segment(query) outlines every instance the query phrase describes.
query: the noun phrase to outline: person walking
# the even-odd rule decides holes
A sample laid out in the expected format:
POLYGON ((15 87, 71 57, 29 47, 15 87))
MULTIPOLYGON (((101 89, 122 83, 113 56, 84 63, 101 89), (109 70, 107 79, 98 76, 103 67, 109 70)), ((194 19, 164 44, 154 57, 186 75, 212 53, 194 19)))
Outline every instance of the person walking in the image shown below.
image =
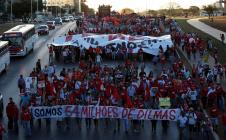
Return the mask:
POLYGON ((188 114, 187 112, 188 122, 190 136, 194 136, 193 135, 195 131, 195 129, 197 117, 195 113, 193 108, 191 107, 189 110, 188 114))
POLYGON ((53 61, 53 46, 50 46, 48 47, 49 51, 49 63, 50 65, 53 61))
POLYGON ((224 112, 222 116, 222 122, 224 129, 224 136, 226 139, 226 109, 225 107, 224 112))
POLYGON ((97 54, 96 59, 96 65, 99 66, 101 65, 102 61, 101 55, 99 54, 97 54))
POLYGON ((179 135, 179 139, 181 140, 183 138, 184 130, 186 127, 186 123, 187 125, 188 118, 186 117, 184 112, 181 112, 181 113, 178 119, 179 135))
POLYGON ((31 115, 28 108, 23 107, 21 115, 21 119, 23 127, 25 131, 25 135, 27 136, 31 136, 31 128, 30 123, 31 119, 31 115))
POLYGON ((3 133, 6 133, 6 131, 2 123, 0 123, 0 140, 3 140, 3 133))
POLYGON ((220 34, 221 39, 222 43, 223 45, 225 40, 225 35, 224 34, 220 34))
POLYGON ((157 120, 151 120, 152 129, 152 133, 155 133, 156 132, 157 120))
POLYGON ((40 73, 42 69, 41 64, 41 60, 39 58, 38 61, 36 63, 36 69, 38 73, 40 73))
POLYGON ((21 76, 20 74, 20 78, 18 80, 18 87, 20 91, 21 94, 24 90, 25 91, 26 86, 25 81, 22 74, 21 76))
POLYGON ((10 96, 9 101, 9 102, 6 108, 6 112, 8 119, 8 128, 9 130, 13 130, 14 129, 17 133, 18 129, 18 113, 19 111, 12 98, 10 96))

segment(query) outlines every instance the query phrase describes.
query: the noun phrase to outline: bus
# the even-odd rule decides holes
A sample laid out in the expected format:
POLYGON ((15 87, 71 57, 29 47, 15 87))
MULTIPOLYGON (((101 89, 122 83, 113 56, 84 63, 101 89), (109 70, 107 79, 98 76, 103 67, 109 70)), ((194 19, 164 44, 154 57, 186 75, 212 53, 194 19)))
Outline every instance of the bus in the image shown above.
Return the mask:
POLYGON ((3 33, 3 37, 2 37, 4 41, 8 41, 9 43, 10 49, 9 47, 10 55, 11 56, 24 56, 28 54, 29 52, 33 50, 36 39, 35 29, 35 25, 33 24, 23 24, 25 25, 20 25, 16 26, 13 28, 3 33))
POLYGON ((7 70, 8 65, 9 67, 10 61, 9 46, 7 41, 0 41, 0 73, 1 73, 5 70, 7 70))

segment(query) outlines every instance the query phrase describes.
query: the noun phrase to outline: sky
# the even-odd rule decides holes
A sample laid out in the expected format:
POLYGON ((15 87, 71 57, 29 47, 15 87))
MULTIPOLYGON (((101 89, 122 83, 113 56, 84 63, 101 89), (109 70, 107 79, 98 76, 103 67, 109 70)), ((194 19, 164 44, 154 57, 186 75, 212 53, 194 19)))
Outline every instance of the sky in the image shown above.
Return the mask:
POLYGON ((167 3, 171 2, 169 1, 175 2, 184 8, 188 8, 190 6, 197 5, 195 6, 201 7, 204 5, 212 4, 213 3, 217 1, 218 0, 87 0, 87 2, 88 6, 97 10, 98 6, 104 4, 109 4, 112 6, 112 10, 116 10, 118 11, 124 8, 129 8, 133 9, 137 12, 145 11, 147 9, 151 9, 155 10, 160 9, 164 7, 166 7, 167 3))

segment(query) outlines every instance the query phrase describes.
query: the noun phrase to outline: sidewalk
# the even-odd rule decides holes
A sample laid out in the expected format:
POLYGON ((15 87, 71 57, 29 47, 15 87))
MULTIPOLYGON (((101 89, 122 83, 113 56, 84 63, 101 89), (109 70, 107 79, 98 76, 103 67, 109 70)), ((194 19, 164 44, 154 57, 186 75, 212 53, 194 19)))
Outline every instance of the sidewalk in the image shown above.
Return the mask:
MULTIPOLYGON (((226 32, 221 31, 210 26, 198 20, 202 18, 195 18, 197 19, 193 19, 187 20, 188 23, 194 27, 210 35, 220 41, 221 41, 220 34, 225 34, 226 36, 226 32)), ((224 42, 226 45, 226 40, 224 42)))

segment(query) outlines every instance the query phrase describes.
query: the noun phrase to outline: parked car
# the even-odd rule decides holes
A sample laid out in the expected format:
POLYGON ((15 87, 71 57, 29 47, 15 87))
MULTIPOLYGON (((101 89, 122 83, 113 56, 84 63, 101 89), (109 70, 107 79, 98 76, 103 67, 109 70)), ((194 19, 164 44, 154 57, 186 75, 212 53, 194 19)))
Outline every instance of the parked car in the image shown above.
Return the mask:
POLYGON ((3 116, 4 107, 3 100, 3 96, 0 92, 0 118, 4 117, 3 116))
POLYGON ((74 17, 72 16, 68 16, 68 17, 70 21, 74 21, 74 17))
POLYGON ((46 22, 48 27, 49 27, 50 30, 55 29, 55 21, 48 21, 46 22))
POLYGON ((37 30, 38 35, 48 35, 49 33, 49 27, 46 25, 40 25, 37 30))
POLYGON ((62 22, 62 18, 58 17, 54 19, 56 25, 62 25, 63 21, 62 22))
POLYGON ((62 20, 64 22, 69 22, 71 20, 67 17, 63 17, 62 20))

